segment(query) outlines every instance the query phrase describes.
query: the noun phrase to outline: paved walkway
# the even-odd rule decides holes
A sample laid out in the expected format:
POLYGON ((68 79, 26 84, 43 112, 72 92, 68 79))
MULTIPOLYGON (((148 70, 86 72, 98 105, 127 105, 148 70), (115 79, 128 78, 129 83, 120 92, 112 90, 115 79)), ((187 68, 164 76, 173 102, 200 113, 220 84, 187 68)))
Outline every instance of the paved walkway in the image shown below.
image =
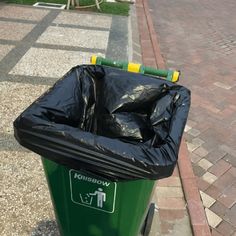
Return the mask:
MULTIPOLYGON (((101 15, 41 9, 19 6, 0 4, 0 155, 1 159, 0 166, 0 235, 58 235, 58 232, 48 191, 40 160, 37 155, 19 146, 13 136, 12 122, 22 111, 74 65, 85 63, 89 63, 89 57, 93 54, 100 54, 112 59, 132 59, 137 62, 144 61, 145 65, 156 66, 154 57, 152 53, 153 49, 149 40, 143 41, 141 49, 136 15, 134 6, 131 11, 131 24, 127 17, 101 15), (132 36, 127 32, 132 30, 132 36), (141 58, 141 50, 143 55, 141 58)), ((153 199, 157 204, 158 208, 156 212, 150 235, 154 236, 161 235, 188 236, 192 235, 190 223, 178 170, 177 167, 173 176, 165 180, 159 181, 153 199)), ((145 36, 147 39, 150 32, 146 32, 145 36)))
POLYGON ((182 72, 182 78, 180 82, 192 90, 192 104, 185 136, 191 156, 192 166, 198 182, 198 185, 209 224, 212 230, 212 234, 216 236, 236 235, 236 140, 236 108, 235 104, 236 96, 236 84, 235 80, 236 62, 236 35, 235 30, 236 14, 236 5, 234 0, 223 1, 219 0, 192 0, 188 1, 184 0, 175 1, 157 0, 149 0, 149 4, 158 37, 163 55, 168 67, 179 68, 182 72))
MULTIPOLYGON (((58 235, 58 232, 46 182, 39 157, 18 145, 13 136, 12 121, 30 104, 75 64, 89 63, 90 54, 100 54, 112 59, 132 59, 137 62, 144 60, 145 65, 155 66, 151 52, 151 42, 144 41, 149 48, 145 47, 141 48, 136 16, 134 6, 131 11, 131 22, 128 17, 111 16, 52 10, 38 9, 28 7, 0 4, 0 155, 1 159, 0 166, 0 235, 58 235), (145 51, 145 57, 141 58, 141 51, 145 51), (132 30, 132 36, 127 32, 132 30)), ((159 182, 153 198, 159 208, 156 212, 150 235, 154 236, 161 235, 188 236, 192 235, 190 223, 178 170, 176 169, 173 176, 159 182)), ((148 38, 149 32, 145 32, 148 38)))
MULTIPOLYGON (((161 235, 170 236, 189 236, 193 235, 192 230, 189 213, 188 212, 187 204, 183 190, 183 185, 181 180, 178 166, 176 166, 175 170, 172 176, 168 178, 157 181, 156 190, 154 194, 154 200, 157 204, 158 210, 155 217, 152 229, 156 231, 152 231, 150 236, 157 236, 161 235)), ((153 32, 150 26, 150 15, 146 11, 146 2, 142 0, 136 0, 137 20, 139 32, 139 36, 137 39, 135 36, 135 31, 133 25, 132 28, 134 35, 133 40, 134 38, 134 45, 140 41, 141 47, 142 60, 144 65, 148 66, 164 68, 164 63, 162 59, 159 55, 159 50, 157 43, 155 39, 155 32, 153 32)), ((137 53, 137 47, 133 47, 133 51, 136 56, 137 53)), ((183 159, 184 156, 180 154, 183 159)), ((190 168, 191 171, 191 165, 190 168)))
POLYGON ((12 122, 18 115, 72 67, 79 64, 88 63, 91 55, 100 53, 110 58, 128 60, 128 17, 123 17, 80 13, 54 10, 38 9, 27 7, 0 4, 0 155, 1 159, 0 164, 0 235, 58 235, 51 203, 46 182, 39 157, 18 145, 13 136, 12 122))

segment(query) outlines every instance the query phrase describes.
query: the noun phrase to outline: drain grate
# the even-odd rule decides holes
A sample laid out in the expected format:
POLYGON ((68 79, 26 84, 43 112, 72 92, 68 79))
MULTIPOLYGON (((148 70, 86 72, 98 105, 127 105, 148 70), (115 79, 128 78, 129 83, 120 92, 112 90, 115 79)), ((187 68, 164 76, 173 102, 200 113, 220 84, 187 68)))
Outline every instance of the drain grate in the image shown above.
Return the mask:
POLYGON ((37 7, 43 8, 58 9, 65 9, 66 7, 66 5, 64 4, 46 3, 47 2, 38 2, 36 3, 32 6, 37 7))

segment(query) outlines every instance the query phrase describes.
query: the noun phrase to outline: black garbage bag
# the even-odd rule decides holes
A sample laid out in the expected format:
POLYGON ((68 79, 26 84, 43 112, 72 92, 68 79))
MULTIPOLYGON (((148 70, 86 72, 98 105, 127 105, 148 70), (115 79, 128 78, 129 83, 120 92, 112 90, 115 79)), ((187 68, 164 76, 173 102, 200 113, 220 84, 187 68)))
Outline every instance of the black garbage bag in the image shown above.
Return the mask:
POLYGON ((160 179, 171 175, 177 162, 179 148, 190 105, 190 91, 184 87, 159 78, 132 73, 109 67, 96 65, 81 65, 73 68, 49 90, 39 98, 14 121, 14 129, 15 137, 20 144, 44 157, 71 168, 89 171, 114 181, 119 180, 148 179, 160 179))

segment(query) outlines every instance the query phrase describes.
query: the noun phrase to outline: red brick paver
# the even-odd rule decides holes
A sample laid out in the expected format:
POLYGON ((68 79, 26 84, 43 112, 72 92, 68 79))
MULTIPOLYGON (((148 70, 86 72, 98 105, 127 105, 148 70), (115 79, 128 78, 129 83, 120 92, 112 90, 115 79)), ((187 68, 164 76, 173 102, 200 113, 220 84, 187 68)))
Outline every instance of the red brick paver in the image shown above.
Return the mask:
MULTIPOLYGON (((161 233, 165 235, 173 231, 174 220, 175 224, 179 217, 186 215, 186 204, 190 214, 191 222, 194 235, 203 236, 208 236, 210 233, 205 214, 200 198, 195 177, 193 173, 190 161, 188 158, 188 153, 185 142, 182 142, 180 150, 179 166, 181 174, 182 185, 175 181, 180 178, 179 174, 178 167, 174 170, 173 176, 165 180, 158 181, 157 203, 160 210, 160 219, 161 233), (182 186, 183 188, 185 197, 187 204, 181 195, 179 189, 182 186), (166 215, 173 217, 166 222, 166 215), (178 195, 174 192, 178 190, 178 195), (185 212, 181 216, 180 212, 185 212), (165 212, 165 216, 161 213, 165 212), (165 193, 163 194, 164 189, 165 193), (160 196, 162 192, 162 196, 160 196)), ((138 20, 143 63, 146 65, 161 68, 165 68, 165 64, 161 53, 151 16, 148 9, 149 9, 147 1, 137 0, 137 14, 138 20)), ((194 147, 198 148, 204 142, 196 137, 194 147)), ((183 233, 174 231, 174 235, 183 235, 183 233)), ((195 130, 194 134, 196 136, 201 132, 195 130)), ((185 232, 186 235, 191 235, 191 229, 189 232, 185 232)), ((204 151, 202 147, 200 151, 204 151)), ((205 151, 205 156, 208 152, 205 151)), ((194 122, 190 123, 194 125, 194 122)))
POLYGON ((161 49, 161 52, 168 67, 180 69, 182 73, 181 83, 188 87, 192 92, 192 104, 190 112, 188 126, 186 130, 186 137, 189 151, 192 151, 191 158, 193 167, 197 180, 198 185, 201 190, 217 201, 210 208, 210 212, 214 212, 210 216, 209 222, 212 229, 212 235, 236 235, 236 191, 235 187, 236 183, 235 169, 236 165, 236 108, 235 104, 236 96, 236 82, 235 78, 236 70, 236 33, 235 29, 236 15, 235 16, 236 8, 235 0, 188 0, 169 1, 163 0, 149 0, 150 11, 158 37, 161 49))

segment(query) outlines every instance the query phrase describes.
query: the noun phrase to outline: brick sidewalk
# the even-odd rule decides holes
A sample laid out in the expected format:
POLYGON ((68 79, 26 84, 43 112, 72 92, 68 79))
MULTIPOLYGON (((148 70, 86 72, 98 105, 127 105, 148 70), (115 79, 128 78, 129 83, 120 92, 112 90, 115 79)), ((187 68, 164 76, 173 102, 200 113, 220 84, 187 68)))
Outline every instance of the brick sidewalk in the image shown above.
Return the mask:
POLYGON ((187 126, 185 135, 190 153, 193 169, 197 179, 198 185, 209 224, 212 230, 212 234, 216 236, 236 235, 236 148, 236 105, 235 107, 236 93, 235 73, 236 65, 236 35, 235 30, 236 14, 236 5, 234 0, 223 1, 217 0, 199 0, 201 1, 193 0, 187 2, 183 0, 175 1, 155 0, 150 0, 149 4, 155 27, 161 47, 161 51, 166 63, 170 69, 171 67, 181 69, 182 75, 181 83, 192 90, 192 105, 187 126))
MULTIPOLYGON (((191 180, 193 173, 191 176, 191 165, 189 161, 189 172, 184 176, 180 176, 179 169, 177 165, 174 172, 171 177, 164 179, 158 180, 153 200, 157 203, 158 212, 156 210, 156 217, 154 220, 151 235, 186 236, 194 235, 193 234, 190 222, 190 217, 186 206, 196 208, 197 204, 200 203, 200 198, 197 194, 195 199, 191 199, 191 204, 188 200, 183 190, 183 185, 184 183, 182 179, 191 180), (199 197, 198 201, 194 200, 199 197)), ((145 1, 141 0, 136 0, 137 19, 139 34, 135 34, 134 35, 133 39, 135 39, 134 46, 136 42, 136 41, 140 42, 141 48, 142 62, 144 65, 159 68, 164 68, 165 64, 160 54, 160 50, 152 24, 151 15, 147 11, 148 7, 145 1), (137 39, 137 35, 140 37, 137 39)), ((198 223, 198 228, 202 233, 205 236, 208 229, 207 225, 205 224, 206 220, 203 214, 204 210, 200 207, 197 211, 199 216, 198 223)), ((182 164, 187 164, 184 159, 188 158, 184 152, 184 142, 183 142, 180 149, 179 155, 179 159, 183 160, 182 164)), ((195 191, 190 190, 189 196, 191 196, 195 191)), ((138 48, 134 47, 134 56, 137 49, 138 48)), ((135 32, 133 25, 131 30, 135 32)))

